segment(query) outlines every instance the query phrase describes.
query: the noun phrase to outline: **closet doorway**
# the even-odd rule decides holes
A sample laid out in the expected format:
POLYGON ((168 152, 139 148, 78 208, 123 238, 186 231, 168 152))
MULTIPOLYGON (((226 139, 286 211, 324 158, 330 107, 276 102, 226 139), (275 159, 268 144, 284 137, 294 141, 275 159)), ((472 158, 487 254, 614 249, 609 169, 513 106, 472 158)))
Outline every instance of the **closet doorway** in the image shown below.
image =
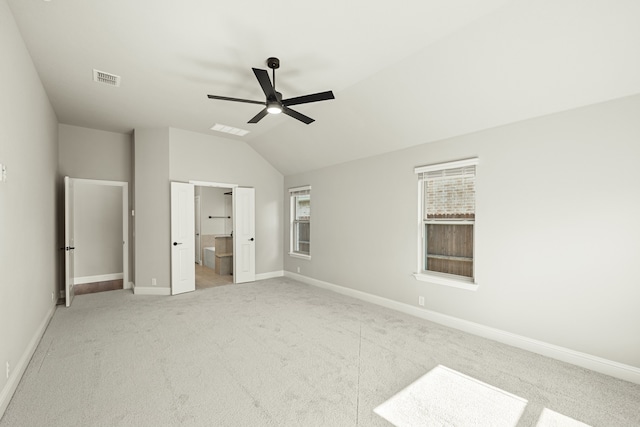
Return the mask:
POLYGON ((65 306, 70 306, 74 296, 83 293, 90 293, 132 287, 129 282, 128 213, 128 182, 122 182, 71 178, 67 176, 64 180, 65 208, 65 240, 62 248, 65 252, 65 306))

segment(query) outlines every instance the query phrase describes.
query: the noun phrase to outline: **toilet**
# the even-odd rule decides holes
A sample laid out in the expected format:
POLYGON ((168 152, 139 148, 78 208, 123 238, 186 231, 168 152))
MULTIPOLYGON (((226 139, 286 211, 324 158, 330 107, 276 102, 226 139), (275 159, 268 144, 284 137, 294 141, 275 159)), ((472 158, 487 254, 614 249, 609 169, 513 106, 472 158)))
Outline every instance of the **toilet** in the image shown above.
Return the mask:
POLYGON ((204 265, 209 268, 214 269, 215 269, 215 247, 205 247, 204 250, 204 265))

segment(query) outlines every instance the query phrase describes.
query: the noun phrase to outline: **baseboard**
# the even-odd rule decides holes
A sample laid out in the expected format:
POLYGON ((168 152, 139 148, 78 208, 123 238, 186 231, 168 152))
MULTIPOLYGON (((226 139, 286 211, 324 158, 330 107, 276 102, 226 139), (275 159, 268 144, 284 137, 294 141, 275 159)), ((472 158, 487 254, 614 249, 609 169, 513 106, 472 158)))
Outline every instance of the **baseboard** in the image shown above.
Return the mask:
POLYGON ((266 273, 255 274, 256 280, 264 280, 272 278, 283 277, 285 273, 284 273, 283 269, 279 271, 275 271, 266 273))
POLYGON ((283 276, 314 286, 329 290, 398 311, 456 329, 539 354, 614 377, 635 383, 640 385, 640 368, 606 359, 526 337, 433 311, 416 307, 364 292, 329 283, 291 272, 285 271, 283 276))
POLYGON ((54 304, 50 309, 36 331, 16 365, 12 368, 13 370, 8 381, 0 393, 0 419, 2 418, 16 389, 40 341, 55 311, 56 307, 54 304))
POLYGON ((164 287, 145 287, 137 286, 132 283, 133 293, 136 295, 148 295, 169 296, 170 294, 170 288, 164 287))
POLYGON ((97 275, 91 276, 75 277, 73 280, 74 285, 99 282, 105 281, 118 280, 123 279, 123 273, 111 273, 113 274, 97 275))

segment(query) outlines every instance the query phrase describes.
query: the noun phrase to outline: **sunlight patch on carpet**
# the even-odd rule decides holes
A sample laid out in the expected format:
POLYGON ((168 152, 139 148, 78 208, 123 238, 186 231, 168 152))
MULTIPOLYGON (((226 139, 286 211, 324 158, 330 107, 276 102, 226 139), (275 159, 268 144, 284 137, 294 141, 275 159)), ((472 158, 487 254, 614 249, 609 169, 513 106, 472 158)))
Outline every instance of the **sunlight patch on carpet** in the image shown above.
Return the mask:
POLYGON ((578 421, 570 417, 561 414, 551 410, 547 408, 544 408, 537 422, 536 427, 592 427, 587 424, 578 421))
POLYGON ((398 427, 434 425, 513 427, 517 424, 527 404, 527 400, 443 366, 439 365, 374 409, 374 412, 398 427))

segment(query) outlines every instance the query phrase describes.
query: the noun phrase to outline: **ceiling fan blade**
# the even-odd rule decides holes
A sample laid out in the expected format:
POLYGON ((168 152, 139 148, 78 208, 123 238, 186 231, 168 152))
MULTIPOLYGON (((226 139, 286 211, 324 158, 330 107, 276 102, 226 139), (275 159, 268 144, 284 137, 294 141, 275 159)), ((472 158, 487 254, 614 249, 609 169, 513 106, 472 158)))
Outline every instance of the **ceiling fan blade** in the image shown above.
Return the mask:
POLYGON ((287 99, 282 101, 282 104, 286 106, 296 105, 320 101, 335 99, 332 91, 323 92, 287 99))
POLYGON ((249 119, 248 123, 257 123, 268 114, 267 109, 265 108, 262 110, 255 116, 250 120, 249 119))
POLYGON ((309 117, 287 107, 288 106, 283 106, 283 108, 282 113, 283 113, 300 121, 308 125, 309 124, 315 121, 315 120, 309 117))
POLYGON ((269 99, 277 100, 276 92, 272 84, 267 71, 262 69, 252 68, 255 75, 260 84, 262 89, 266 96, 268 100, 269 99))
POLYGON ((261 101, 248 100, 244 99, 234 98, 221 96, 211 95, 207 95, 209 99, 215 99, 222 100, 239 102, 256 104, 265 105, 265 102, 261 101))

